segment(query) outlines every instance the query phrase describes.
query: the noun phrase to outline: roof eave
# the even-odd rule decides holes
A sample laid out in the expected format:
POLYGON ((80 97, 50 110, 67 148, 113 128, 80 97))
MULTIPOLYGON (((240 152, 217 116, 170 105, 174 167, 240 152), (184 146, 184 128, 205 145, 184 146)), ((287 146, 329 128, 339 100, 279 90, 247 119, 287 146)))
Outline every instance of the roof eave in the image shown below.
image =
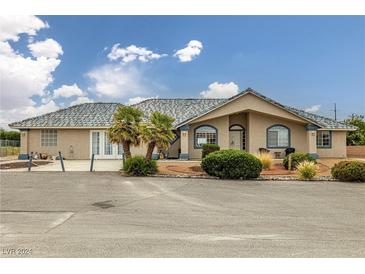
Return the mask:
POLYGON ((321 130, 324 131, 322 130, 335 131, 355 131, 358 129, 354 128, 327 128, 323 127, 317 130, 321 130))
POLYGON ((70 126, 66 127, 58 126, 38 126, 34 127, 26 126, 11 126, 9 125, 10 128, 17 129, 43 129, 47 128, 58 129, 106 129, 110 127, 111 126, 74 126, 76 127, 70 126))

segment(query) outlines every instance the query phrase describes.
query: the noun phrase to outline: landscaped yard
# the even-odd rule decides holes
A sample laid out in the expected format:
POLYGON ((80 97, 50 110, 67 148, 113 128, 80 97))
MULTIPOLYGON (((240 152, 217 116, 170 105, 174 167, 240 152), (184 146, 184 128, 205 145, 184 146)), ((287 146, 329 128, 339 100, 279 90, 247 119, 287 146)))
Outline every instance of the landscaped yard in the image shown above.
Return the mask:
MULTIPOLYGON (((26 168, 29 166, 29 162, 27 161, 10 161, 12 162, 2 163, 0 165, 0 169, 11 169, 26 168)), ((52 161, 48 161, 36 160, 37 161, 32 161, 32 167, 35 167, 48 164, 53 163, 52 161)))
MULTIPOLYGON (((165 175, 176 175, 199 176, 206 176, 207 174, 201 169, 200 165, 201 161, 183 161, 175 160, 177 161, 169 160, 165 161, 161 160, 157 161, 159 170, 158 174, 165 175)), ((282 164, 282 160, 275 162, 270 170, 263 170, 261 174, 263 176, 297 176, 296 171, 290 171, 286 170, 282 164)), ((322 159, 318 160, 318 164, 319 172, 318 176, 331 176, 331 168, 337 163, 343 160, 338 158, 329 158, 327 159, 322 159)), ((360 161, 361 159, 355 159, 360 161)), ((364 162, 365 159, 362 159, 364 162)))

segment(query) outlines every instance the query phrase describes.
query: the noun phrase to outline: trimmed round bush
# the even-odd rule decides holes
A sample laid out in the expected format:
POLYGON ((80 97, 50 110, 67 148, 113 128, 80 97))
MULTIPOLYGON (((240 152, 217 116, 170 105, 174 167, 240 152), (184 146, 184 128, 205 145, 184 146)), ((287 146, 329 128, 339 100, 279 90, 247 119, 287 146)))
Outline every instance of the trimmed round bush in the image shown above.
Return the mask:
MULTIPOLYGON (((310 161, 316 163, 316 162, 315 158, 308 153, 295 152, 290 154, 292 159, 292 170, 297 168, 298 164, 304 161, 310 161)), ((283 159, 283 164, 286 169, 288 169, 289 161, 289 155, 283 159)))
POLYGON ((220 150, 220 146, 215 144, 204 144, 202 147, 202 158, 204 158, 209 154, 213 152, 218 151, 220 150))
POLYGON ((141 156, 135 156, 128 159, 126 160, 124 164, 123 169, 128 175, 137 176, 145 176, 156 173, 157 171, 157 164, 155 160, 147 160, 145 157, 141 156))
POLYGON ((341 161, 333 166, 331 170, 331 173, 334 178, 340 180, 340 181, 357 182, 365 182, 365 164, 364 162, 356 161, 341 161))
POLYGON ((202 160, 201 165, 202 169, 209 175, 218 177, 222 179, 253 179, 259 177, 262 170, 262 164, 255 156, 243 151, 230 149, 228 150, 224 150, 213 152, 208 155, 202 160))

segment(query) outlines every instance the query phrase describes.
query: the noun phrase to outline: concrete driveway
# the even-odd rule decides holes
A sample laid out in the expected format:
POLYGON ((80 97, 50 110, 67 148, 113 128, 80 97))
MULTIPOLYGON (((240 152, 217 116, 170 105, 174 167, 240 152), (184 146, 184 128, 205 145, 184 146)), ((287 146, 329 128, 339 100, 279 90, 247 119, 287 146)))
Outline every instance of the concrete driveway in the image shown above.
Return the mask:
MULTIPOLYGON (((122 160, 110 160, 98 159, 94 161, 93 168, 94 171, 118 171, 122 168, 123 162, 122 160)), ((66 171, 90 171, 91 160, 64 160, 64 166, 66 171)), ((32 167, 31 171, 62 171, 61 163, 59 160, 55 160, 50 163, 46 165, 41 165, 34 167, 32 167)), ((29 168, 18 168, 16 169, 1 170, 1 172, 27 172, 29 168)), ((19 162, 19 160, 14 160, 11 162, 19 162)), ((5 161, 1 163, 7 163, 12 161, 5 161)), ((27 160, 23 162, 28 162, 27 160)))
POLYGON ((85 172, 34 172, 29 173, 1 173, 1 257, 31 256, 36 257, 365 257, 365 184, 358 184, 334 182, 281 182, 212 180, 202 179, 143 178, 121 177, 117 173, 107 172, 89 173, 85 172), (23 250, 26 254, 20 255, 23 250))

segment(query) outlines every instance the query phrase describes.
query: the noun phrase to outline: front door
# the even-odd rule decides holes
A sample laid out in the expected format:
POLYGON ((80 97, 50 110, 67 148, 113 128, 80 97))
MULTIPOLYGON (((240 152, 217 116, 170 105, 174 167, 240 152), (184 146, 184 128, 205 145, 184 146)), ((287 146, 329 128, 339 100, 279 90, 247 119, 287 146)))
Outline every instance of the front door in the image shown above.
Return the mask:
POLYGON ((242 148, 242 131, 230 131, 229 134, 229 139, 230 149, 236 149, 241 150, 242 148))

